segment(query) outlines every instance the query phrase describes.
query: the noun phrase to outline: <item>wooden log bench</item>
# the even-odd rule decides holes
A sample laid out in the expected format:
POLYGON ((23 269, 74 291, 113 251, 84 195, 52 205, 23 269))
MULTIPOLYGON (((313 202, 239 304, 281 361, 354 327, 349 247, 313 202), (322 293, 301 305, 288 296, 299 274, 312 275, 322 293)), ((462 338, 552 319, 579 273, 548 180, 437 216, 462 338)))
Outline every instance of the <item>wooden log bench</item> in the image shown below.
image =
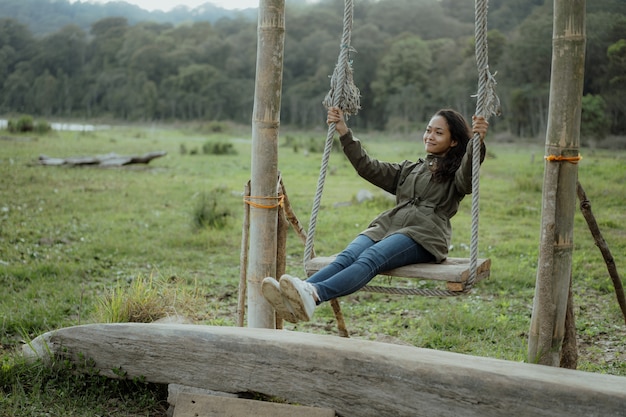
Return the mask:
MULTIPOLYGON (((448 258, 443 263, 425 263, 408 265, 383 272, 379 275, 424 280, 432 280, 445 282, 447 291, 425 291, 421 289, 401 287, 366 285, 361 291, 392 294, 409 295, 428 295, 441 296, 463 294, 468 290, 467 283, 470 276, 470 258, 448 258)), ((305 272, 308 278, 335 260, 335 256, 315 257, 305 263, 305 272)), ((476 276, 474 284, 489 277, 490 273, 491 262, 490 258, 480 258, 477 262, 476 276)), ((338 300, 330 300, 337 320, 338 331, 341 336, 348 337, 348 334, 338 300)))
POLYGON ((66 360, 76 364, 91 363, 90 367, 76 366, 77 371, 94 372, 112 378, 139 379, 156 384, 177 384, 225 393, 258 393, 292 404, 333 410, 341 416, 376 417, 420 416, 491 417, 515 416, 552 417, 623 417, 626 400, 626 378, 617 376, 552 367, 358 339, 345 339, 334 336, 265 329, 172 324, 119 323, 82 325, 53 331, 39 336, 22 347, 27 360, 41 360, 48 365, 66 360))

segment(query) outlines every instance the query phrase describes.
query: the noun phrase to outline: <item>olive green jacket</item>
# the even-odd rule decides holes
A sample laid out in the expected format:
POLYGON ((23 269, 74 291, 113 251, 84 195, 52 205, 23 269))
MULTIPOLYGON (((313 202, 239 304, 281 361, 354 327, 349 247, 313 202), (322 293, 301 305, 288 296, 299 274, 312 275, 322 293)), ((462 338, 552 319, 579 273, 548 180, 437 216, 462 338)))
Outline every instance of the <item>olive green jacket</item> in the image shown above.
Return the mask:
MULTIPOLYGON (((451 229, 450 218, 456 214, 460 203, 466 194, 470 194, 472 189, 472 146, 468 144, 466 153, 454 179, 441 183, 434 182, 429 167, 436 165, 440 157, 430 154, 416 162, 406 160, 400 163, 390 163, 371 158, 362 147, 360 141, 352 136, 352 131, 340 137, 344 153, 352 164, 359 175, 371 183, 396 196, 396 206, 376 217, 362 233, 376 242, 392 234, 400 233, 408 236, 421 245, 434 256, 438 263, 446 259, 451 239, 451 229)), ((481 150, 484 156, 485 146, 481 150)))

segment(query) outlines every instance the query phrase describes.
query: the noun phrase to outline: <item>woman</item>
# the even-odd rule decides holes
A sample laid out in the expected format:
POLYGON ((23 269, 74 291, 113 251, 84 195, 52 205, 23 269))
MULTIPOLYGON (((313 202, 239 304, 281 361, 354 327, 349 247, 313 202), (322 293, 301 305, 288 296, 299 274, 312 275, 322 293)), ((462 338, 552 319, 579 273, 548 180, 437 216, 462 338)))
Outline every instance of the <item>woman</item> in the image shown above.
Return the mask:
POLYGON ((450 218, 455 215, 462 199, 471 192, 472 174, 472 146, 468 146, 473 132, 479 135, 481 142, 481 163, 485 155, 484 139, 489 123, 482 117, 474 116, 471 131, 463 116, 454 110, 444 109, 437 112, 431 119, 423 135, 426 157, 415 162, 390 163, 377 160, 370 157, 349 129, 339 108, 329 108, 326 123, 334 123, 345 154, 359 175, 371 183, 396 196, 396 207, 382 213, 338 255, 334 261, 304 281, 285 274, 278 281, 271 277, 264 278, 262 285, 262 294, 281 317, 290 322, 310 321, 316 306, 323 302, 358 291, 380 272, 414 263, 441 262, 446 259, 451 236, 450 218))

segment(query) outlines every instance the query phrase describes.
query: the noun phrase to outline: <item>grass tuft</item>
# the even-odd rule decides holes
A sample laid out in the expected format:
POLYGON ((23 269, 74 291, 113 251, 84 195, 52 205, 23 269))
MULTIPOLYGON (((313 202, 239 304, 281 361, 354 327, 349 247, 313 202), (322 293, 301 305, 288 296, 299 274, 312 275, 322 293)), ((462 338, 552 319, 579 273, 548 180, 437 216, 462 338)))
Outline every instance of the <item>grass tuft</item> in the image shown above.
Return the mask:
POLYGON ((202 229, 222 229, 226 227, 232 215, 231 209, 223 202, 226 195, 226 190, 222 188, 218 188, 209 193, 202 193, 200 194, 193 211, 193 221, 192 223, 194 231, 198 231, 202 229))
POLYGON ((198 305, 201 301, 193 293, 186 289, 177 287, 176 282, 172 283, 154 280, 152 275, 146 277, 138 276, 128 285, 120 282, 106 294, 99 299, 94 314, 94 318, 96 322, 113 323, 135 322, 140 323, 150 323, 166 317, 193 314, 198 305))

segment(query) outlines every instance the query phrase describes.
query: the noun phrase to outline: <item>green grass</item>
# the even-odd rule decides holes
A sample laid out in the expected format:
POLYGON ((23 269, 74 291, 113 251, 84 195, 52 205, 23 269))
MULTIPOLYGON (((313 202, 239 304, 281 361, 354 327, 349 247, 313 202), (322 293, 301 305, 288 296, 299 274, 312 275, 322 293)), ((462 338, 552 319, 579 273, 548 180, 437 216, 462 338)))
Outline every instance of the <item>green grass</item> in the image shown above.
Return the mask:
POLYGON ((79 364, 63 362, 45 366, 39 363, 29 364, 16 357, 3 357, 0 385, 3 389, 0 398, 0 415, 4 417, 15 416, 45 416, 74 417, 111 416, 115 415, 131 417, 150 416, 164 416, 168 405, 161 400, 167 395, 166 387, 139 381, 106 378, 98 375, 89 361, 79 364))
MULTIPOLYGON (((197 129, 161 127, 155 128, 126 127, 88 133, 53 133, 40 137, 0 135, 0 319, 1 378, 0 415, 29 416, 51 411, 52 415, 162 415, 162 399, 156 386, 104 380, 96 375, 77 377, 66 363, 50 369, 24 364, 16 353, 24 341, 55 328, 100 321, 121 311, 126 295, 150 307, 157 298, 162 315, 182 313, 199 323, 235 326, 239 273, 243 187, 250 177, 250 132, 231 127, 228 133, 198 133, 197 129), (36 164, 38 155, 63 157, 109 153, 135 154, 164 149, 168 156, 153 160, 149 165, 109 169, 86 167, 47 167, 36 164), (200 151, 211 144, 231 143, 234 153, 218 155, 200 151), (225 223, 216 229, 198 221, 224 212, 225 223), (190 309, 180 307, 181 296, 190 309)), ((340 299, 351 337, 405 343, 420 347, 525 362, 538 254, 543 174, 543 143, 489 144, 489 156, 481 172, 480 255, 492 258, 491 278, 477 285, 470 295, 458 298, 402 297, 361 292, 340 299)), ((625 376, 626 331, 606 268, 579 211, 575 215, 573 275, 581 370, 625 376)), ((339 252, 378 213, 391 205, 383 193, 360 179, 339 152, 332 153, 315 238, 316 253, 321 256, 339 252), (376 200, 356 205, 354 198, 360 189, 372 191, 376 200)), ((583 149, 578 175, 618 267, 622 272, 626 263, 626 213, 623 209, 626 192, 626 153, 583 149)), ((317 182, 321 157, 310 138, 325 139, 324 131, 280 134, 279 165, 291 203, 301 222, 307 227, 317 182)), ((361 138, 374 156, 393 161, 423 156, 420 141, 387 140, 372 133, 361 138)), ((453 256, 469 257, 471 198, 467 198, 453 222, 453 256)), ((311 323, 284 324, 289 330, 337 334, 331 307, 322 305, 311 323)), ((303 245, 293 232, 288 233, 287 272, 302 276, 303 245)), ((432 282, 406 282, 424 288, 434 287, 432 282)))

